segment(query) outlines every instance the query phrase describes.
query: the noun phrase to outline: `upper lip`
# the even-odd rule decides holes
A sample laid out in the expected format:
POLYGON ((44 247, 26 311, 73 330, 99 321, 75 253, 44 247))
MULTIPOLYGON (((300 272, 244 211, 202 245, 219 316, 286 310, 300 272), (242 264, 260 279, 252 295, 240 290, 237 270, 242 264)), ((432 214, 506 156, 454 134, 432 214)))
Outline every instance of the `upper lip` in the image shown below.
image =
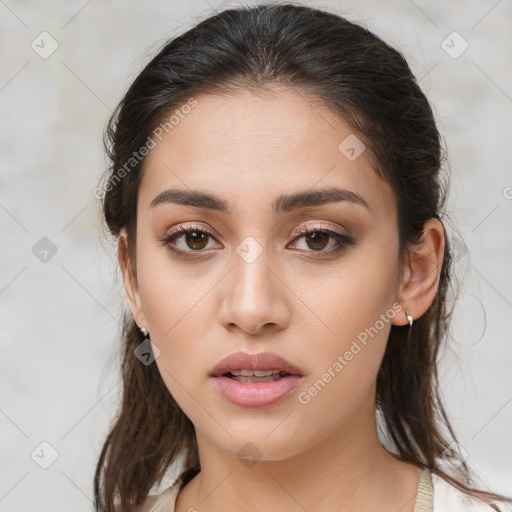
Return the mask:
POLYGON ((276 354, 265 352, 251 354, 244 352, 238 352, 229 355, 220 361, 213 369, 211 376, 218 377, 234 370, 272 370, 287 373, 291 375, 298 375, 302 376, 302 371, 298 368, 276 354))

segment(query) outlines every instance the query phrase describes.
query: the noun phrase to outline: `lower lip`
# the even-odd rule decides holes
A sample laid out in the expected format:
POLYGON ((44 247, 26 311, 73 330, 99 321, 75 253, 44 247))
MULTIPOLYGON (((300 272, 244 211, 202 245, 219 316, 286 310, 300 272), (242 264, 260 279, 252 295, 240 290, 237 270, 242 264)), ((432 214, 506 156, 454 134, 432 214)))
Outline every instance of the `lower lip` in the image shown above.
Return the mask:
POLYGON ((279 401, 290 394, 294 389, 298 387, 302 377, 298 375, 291 375, 274 381, 255 383, 241 383, 225 376, 215 377, 215 381, 222 395, 231 402, 237 405, 247 407, 261 407, 270 405, 279 401))

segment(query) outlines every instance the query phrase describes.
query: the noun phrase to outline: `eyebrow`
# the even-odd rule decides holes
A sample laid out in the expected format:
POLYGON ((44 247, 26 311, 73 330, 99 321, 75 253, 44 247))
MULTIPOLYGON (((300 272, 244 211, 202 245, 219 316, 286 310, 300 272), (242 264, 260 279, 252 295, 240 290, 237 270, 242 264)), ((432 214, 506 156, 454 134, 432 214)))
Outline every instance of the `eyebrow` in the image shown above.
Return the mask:
MULTIPOLYGON (((279 196, 273 201, 272 206, 273 211, 276 216, 296 210, 308 207, 343 201, 353 203, 364 207, 369 210, 371 210, 366 201, 357 193, 337 187, 323 189, 303 191, 290 194, 283 194, 279 196)), ((168 189, 157 195, 150 203, 149 208, 153 208, 159 205, 169 203, 190 206, 218 211, 229 215, 231 211, 227 202, 209 193, 193 190, 168 189)))

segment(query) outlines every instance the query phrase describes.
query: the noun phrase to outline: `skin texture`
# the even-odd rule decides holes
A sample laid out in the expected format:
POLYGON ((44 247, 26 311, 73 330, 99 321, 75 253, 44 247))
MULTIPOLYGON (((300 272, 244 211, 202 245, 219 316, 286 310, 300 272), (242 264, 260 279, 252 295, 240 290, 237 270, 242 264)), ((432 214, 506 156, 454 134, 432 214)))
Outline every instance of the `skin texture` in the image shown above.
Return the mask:
POLYGON ((148 328, 152 341, 161 351, 155 362, 169 391, 195 426, 202 471, 184 487, 177 499, 176 512, 185 512, 191 507, 204 512, 252 510, 325 512, 333 510, 413 512, 420 468, 395 460, 379 443, 375 418, 376 376, 383 356, 391 324, 406 325, 405 307, 415 319, 426 311, 436 295, 444 246, 442 225, 434 218, 425 223, 424 242, 413 248, 407 263, 401 268, 398 257, 397 207, 393 191, 372 169, 367 150, 351 162, 337 147, 354 130, 327 109, 298 92, 280 89, 262 94, 200 95, 197 106, 157 144, 147 157, 138 198, 136 270, 129 265, 125 232, 119 238, 119 258, 129 305, 137 324, 148 328), (222 357, 237 351, 277 353, 301 369, 304 377, 299 388, 284 400, 263 408, 239 407, 223 398, 209 374, 222 357), (275 216, 270 205, 279 195, 336 186, 361 195, 370 208, 346 201, 320 205, 275 216), (396 312, 384 325, 330 382, 305 404, 298 400, 349 348, 358 335, 391 310, 396 312), (170 203, 149 208, 152 199, 168 188, 200 190, 219 197, 228 203, 232 214, 170 203), (172 254, 161 240, 180 223, 213 232, 207 243, 180 237, 173 245, 196 256, 185 260, 172 254), (296 230, 302 226, 326 228, 351 238, 355 242, 334 254, 337 239, 326 237, 314 240, 296 230), (248 264, 235 250, 250 235, 263 250, 256 260, 248 264), (251 466, 237 455, 247 449, 247 442, 259 450, 258 460, 251 466))

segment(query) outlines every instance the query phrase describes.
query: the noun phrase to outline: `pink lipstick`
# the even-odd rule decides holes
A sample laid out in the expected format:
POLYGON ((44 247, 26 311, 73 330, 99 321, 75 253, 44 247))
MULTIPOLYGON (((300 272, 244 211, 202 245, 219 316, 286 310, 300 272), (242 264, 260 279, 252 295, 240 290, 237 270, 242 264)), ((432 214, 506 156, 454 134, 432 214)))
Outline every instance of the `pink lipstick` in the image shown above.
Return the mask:
POLYGON ((237 405, 247 407, 263 407, 277 403, 289 395, 298 387, 304 376, 301 370, 278 355, 268 352, 252 354, 241 352, 237 352, 226 357, 217 364, 210 375, 214 378, 220 393, 228 400, 237 405))

